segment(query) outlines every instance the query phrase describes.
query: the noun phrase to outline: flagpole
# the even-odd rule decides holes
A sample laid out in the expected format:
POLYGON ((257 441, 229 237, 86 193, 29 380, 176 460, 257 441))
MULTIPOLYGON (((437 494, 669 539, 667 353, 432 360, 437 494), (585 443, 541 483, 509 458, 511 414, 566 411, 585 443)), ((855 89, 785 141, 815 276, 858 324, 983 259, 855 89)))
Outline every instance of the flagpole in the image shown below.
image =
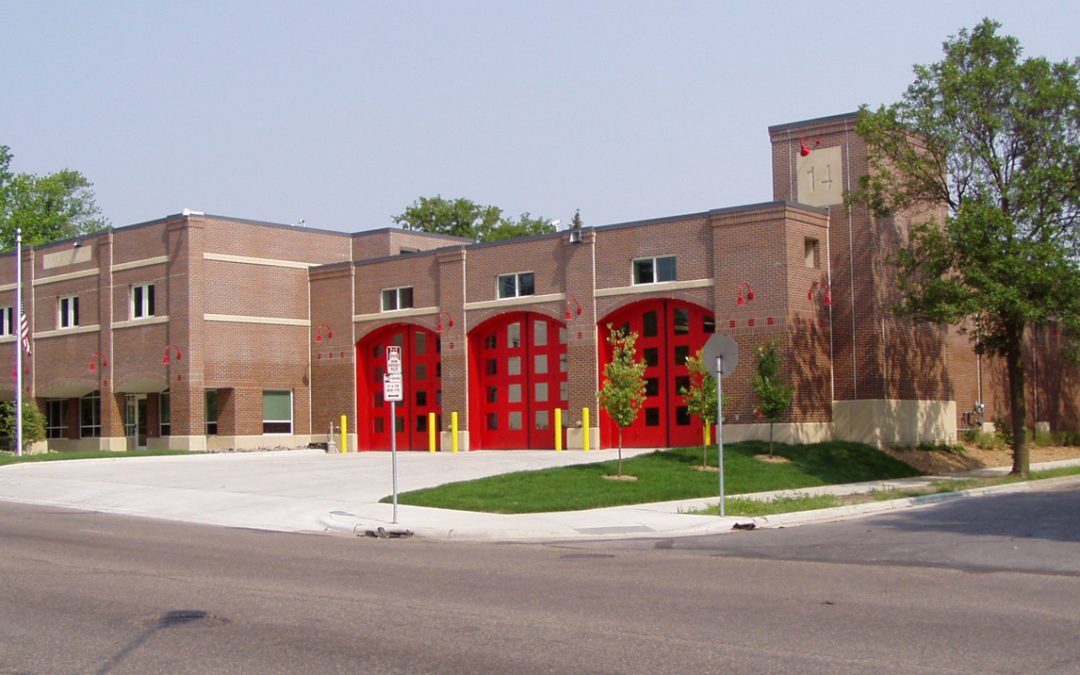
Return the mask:
POLYGON ((15 331, 17 336, 15 342, 15 368, 16 372, 15 381, 16 456, 21 457, 23 452, 22 381, 22 302, 21 269, 22 258, 21 253, 21 228, 16 228, 16 254, 15 258, 16 278, 16 310, 14 320, 18 322, 18 327, 15 331))

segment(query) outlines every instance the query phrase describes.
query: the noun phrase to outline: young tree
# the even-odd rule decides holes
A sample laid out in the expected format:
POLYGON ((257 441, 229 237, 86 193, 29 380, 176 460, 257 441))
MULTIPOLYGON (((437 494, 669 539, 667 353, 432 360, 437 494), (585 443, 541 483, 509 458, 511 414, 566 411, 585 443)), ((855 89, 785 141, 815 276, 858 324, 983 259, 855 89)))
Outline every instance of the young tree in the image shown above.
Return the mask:
POLYGON ((73 237, 105 229, 108 225, 95 201, 90 182, 79 172, 66 169, 44 176, 23 173, 15 174, 10 171, 11 154, 7 146, 0 146, 0 250, 14 249, 16 228, 22 228, 23 243, 33 245, 73 237))
POLYGON ((752 380, 752 388, 759 401, 756 412, 769 422, 770 433, 769 438, 769 457, 773 457, 773 424, 780 420, 791 405, 794 387, 787 385, 780 370, 780 357, 777 352, 779 341, 775 340, 757 347, 756 373, 752 380))
POLYGON ((605 381, 597 395, 600 403, 618 426, 618 475, 621 476, 622 462, 622 430, 635 420, 645 400, 645 383, 644 374, 646 367, 644 359, 635 359, 637 333, 620 328, 611 331, 607 339, 612 348, 612 356, 610 362, 604 368, 605 381))
MULTIPOLYGON (((46 439, 46 420, 44 415, 32 401, 24 401, 22 407, 23 429, 23 440, 24 450, 32 443, 46 439)), ((13 445, 16 432, 15 406, 13 401, 0 402, 0 437, 11 439, 13 445)))
POLYGON ((944 58, 936 64, 915 67, 916 78, 898 103, 872 111, 863 106, 855 128, 869 146, 870 171, 850 200, 870 206, 880 216, 888 216, 921 203, 945 203, 949 209, 945 222, 916 223, 907 249, 898 254, 902 299, 894 311, 917 320, 953 324, 970 334, 976 352, 1005 359, 1014 436, 1012 473, 1027 476, 1029 469, 1023 343, 1026 327, 1043 328, 1055 321, 1070 339, 1069 356, 1076 358, 1080 324, 1080 61, 1052 63, 1043 58, 1022 59, 1018 39, 998 34, 999 23, 985 19, 971 31, 962 30, 944 43, 944 58))
POLYGON ((516 220, 504 217, 501 209, 495 206, 483 206, 465 198, 446 199, 438 195, 432 198, 420 197, 401 214, 392 217, 393 221, 404 229, 463 237, 476 241, 494 241, 518 237, 554 232, 556 228, 544 217, 533 217, 526 211, 516 220))
MULTIPOLYGON (((708 371, 703 362, 703 350, 699 349, 696 354, 687 359, 687 364, 690 374, 690 386, 681 388, 679 393, 684 399, 689 413, 700 418, 703 424, 716 426, 717 418, 717 383, 715 379, 708 371)), ((703 466, 707 466, 707 446, 703 446, 703 466)), ((724 402, 725 406, 730 400, 730 396, 724 395, 724 402)))

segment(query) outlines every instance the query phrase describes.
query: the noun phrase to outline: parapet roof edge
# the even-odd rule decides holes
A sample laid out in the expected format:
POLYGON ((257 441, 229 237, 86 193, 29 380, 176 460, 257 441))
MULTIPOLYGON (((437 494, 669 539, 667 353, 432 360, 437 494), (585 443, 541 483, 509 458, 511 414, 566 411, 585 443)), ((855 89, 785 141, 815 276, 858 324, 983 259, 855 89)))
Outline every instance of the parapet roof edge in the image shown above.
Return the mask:
POLYGON ((767 131, 771 134, 778 131, 782 131, 798 127, 802 127, 817 124, 839 121, 846 119, 852 119, 858 114, 858 110, 850 112, 786 123, 769 126, 767 131))
POLYGON ((474 243, 471 239, 454 235, 449 235, 416 230, 409 230, 402 228, 389 226, 370 230, 363 230, 350 233, 350 236, 360 236, 368 234, 375 234, 399 232, 406 234, 424 237, 435 238, 451 241, 465 243, 474 243))

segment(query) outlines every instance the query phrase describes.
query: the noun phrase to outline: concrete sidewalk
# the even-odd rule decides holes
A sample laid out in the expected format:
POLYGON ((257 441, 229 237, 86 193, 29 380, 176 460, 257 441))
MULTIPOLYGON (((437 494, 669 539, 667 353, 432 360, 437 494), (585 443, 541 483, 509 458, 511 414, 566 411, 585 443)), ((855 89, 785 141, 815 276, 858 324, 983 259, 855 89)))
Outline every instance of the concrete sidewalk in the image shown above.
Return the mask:
MULTIPOLYGON (((478 513, 398 505, 396 523, 392 505, 378 502, 393 492, 391 453, 326 454, 321 449, 270 452, 81 460, 16 464, 0 467, 0 500, 230 527, 299 532, 343 532, 364 535, 367 531, 410 532, 419 537, 472 540, 527 541, 633 537, 673 537, 729 532, 737 521, 764 527, 839 519, 962 498, 970 493, 956 493, 757 518, 687 515, 685 511, 717 504, 717 497, 569 512, 510 515, 478 513)), ((588 451, 482 451, 466 453, 398 452, 398 493, 509 472, 602 461, 617 458, 617 450, 588 451)), ((783 494, 848 494, 928 482, 927 477, 787 491, 783 494)), ((1031 489, 1031 482, 972 491, 980 493, 1031 489)), ((623 449, 623 458, 654 451, 650 449, 623 449)), ((1078 459, 1038 466, 1080 465, 1078 459)), ((758 494, 754 498, 769 498, 773 494, 758 494)))

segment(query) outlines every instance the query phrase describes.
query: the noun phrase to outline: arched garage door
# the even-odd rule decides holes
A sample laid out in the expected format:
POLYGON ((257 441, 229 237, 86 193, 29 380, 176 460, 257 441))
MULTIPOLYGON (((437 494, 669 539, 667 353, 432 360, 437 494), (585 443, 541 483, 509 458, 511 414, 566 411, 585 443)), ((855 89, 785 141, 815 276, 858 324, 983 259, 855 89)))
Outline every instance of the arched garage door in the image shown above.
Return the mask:
POLYGON ((499 449, 554 448, 554 411, 558 408, 566 410, 568 402, 567 374, 568 370, 566 327, 558 321, 537 313, 516 312, 491 319, 470 332, 470 415, 471 444, 474 449, 499 449))
MULTIPOLYGON (((358 440, 361 449, 387 450, 391 448, 391 429, 396 429, 396 447, 400 450, 425 450, 429 449, 428 414, 435 413, 435 430, 441 429, 441 344, 437 333, 412 324, 398 324, 381 329, 366 337, 357 346, 357 398, 358 440), (396 420, 390 420, 390 403, 383 400, 383 375, 386 371, 386 348, 389 344, 402 347, 403 400, 395 405, 396 420)), ((436 433, 436 445, 440 441, 436 433)))
MULTIPOLYGON (((607 341, 610 332, 608 325, 615 329, 622 327, 637 333, 637 355, 646 361, 646 400, 635 422, 623 430, 623 445, 630 447, 674 447, 701 444, 703 440, 703 428, 699 419, 690 415, 679 390, 690 385, 686 359, 697 352, 715 331, 714 314, 699 306, 677 300, 659 299, 639 302, 618 310, 600 321, 600 375, 603 382, 603 368, 611 360, 611 348, 607 341)), ((601 442, 606 448, 617 444, 617 426, 603 411, 600 417, 601 442)))

